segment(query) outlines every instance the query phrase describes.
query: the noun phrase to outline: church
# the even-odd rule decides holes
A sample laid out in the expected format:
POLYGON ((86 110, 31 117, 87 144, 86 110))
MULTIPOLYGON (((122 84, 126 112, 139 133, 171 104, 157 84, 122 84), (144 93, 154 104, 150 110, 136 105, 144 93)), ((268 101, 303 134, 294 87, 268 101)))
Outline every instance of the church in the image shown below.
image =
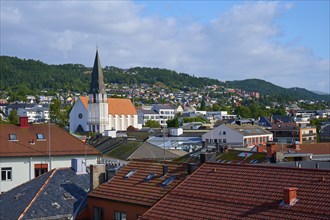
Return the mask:
POLYGON ((76 101, 70 113, 70 132, 75 133, 89 131, 106 135, 108 131, 126 131, 129 126, 133 126, 135 128, 141 128, 142 124, 138 124, 138 118, 136 110, 130 99, 116 98, 108 98, 105 88, 104 79, 99 57, 97 49, 93 68, 89 94, 88 96, 80 96, 76 101))

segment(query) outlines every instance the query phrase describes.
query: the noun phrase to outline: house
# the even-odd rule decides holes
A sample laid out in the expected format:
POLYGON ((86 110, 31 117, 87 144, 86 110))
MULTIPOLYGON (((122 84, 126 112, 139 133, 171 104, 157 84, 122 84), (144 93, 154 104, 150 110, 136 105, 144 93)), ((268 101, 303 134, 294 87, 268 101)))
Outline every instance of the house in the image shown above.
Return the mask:
POLYGON ((135 108, 130 99, 121 99, 107 98, 107 92, 106 94, 104 79, 99 57, 97 50, 93 68, 89 94, 88 97, 79 97, 76 103, 73 107, 70 113, 70 131, 74 133, 78 132, 89 131, 103 134, 107 134, 107 131, 113 130, 118 131, 127 130, 127 127, 132 126, 139 129, 141 126, 138 122, 137 113, 135 108))
POLYGON ((6 124, 0 124, 0 161, 1 175, 0 188, 1 192, 5 192, 46 172, 55 168, 66 167, 71 167, 71 158, 84 158, 81 162, 85 164, 85 166, 91 164, 96 164, 101 153, 89 145, 84 143, 55 124, 28 124, 28 117, 20 117, 20 125, 6 124))
POLYGON ((274 138, 274 142, 279 143, 289 144, 293 144, 297 142, 302 143, 313 143, 317 141, 317 138, 316 127, 301 127, 297 126, 295 122, 290 122, 286 123, 281 123, 273 124, 271 129, 268 130, 273 133, 274 138))
POLYGON ((273 139, 273 134, 270 132, 258 126, 254 125, 247 124, 243 125, 229 125, 223 124, 202 135, 202 141, 211 144, 215 144, 217 143, 222 145, 243 147, 251 147, 260 144, 265 144, 273 139))
POLYGON ((330 219, 330 196, 329 192, 330 178, 330 170, 312 169, 279 167, 233 164, 209 163, 205 163, 184 181, 170 192, 145 213, 142 215, 141 220, 158 219, 162 220, 169 219, 282 219, 330 219))
POLYGON ((143 125, 143 126, 145 125, 147 121, 151 120, 156 121, 160 124, 161 122, 160 115, 156 112, 152 110, 145 109, 141 109, 139 110, 138 111, 138 123, 143 125))
POLYGON ((319 132, 319 141, 322 142, 330 142, 330 124, 328 124, 326 125, 321 127, 320 131, 319 132))
POLYGON ((158 113, 160 118, 160 125, 164 127, 166 127, 167 126, 166 121, 169 120, 173 119, 175 116, 175 110, 174 108, 167 104, 157 104, 152 106, 152 110, 158 113))
POLYGON ((170 191, 185 179, 187 175, 192 173, 192 167, 184 163, 147 161, 143 160, 136 161, 132 161, 118 171, 113 178, 94 189, 88 196, 88 211, 89 219, 93 219, 97 220, 102 219, 136 219, 144 213, 155 204, 170 191))
POLYGON ((5 193, 0 195, 0 219, 12 220, 17 219, 75 219, 75 217, 81 208, 83 208, 86 202, 86 198, 90 185, 90 176, 86 172, 81 174, 71 168, 57 168, 41 175, 10 190, 5 193))

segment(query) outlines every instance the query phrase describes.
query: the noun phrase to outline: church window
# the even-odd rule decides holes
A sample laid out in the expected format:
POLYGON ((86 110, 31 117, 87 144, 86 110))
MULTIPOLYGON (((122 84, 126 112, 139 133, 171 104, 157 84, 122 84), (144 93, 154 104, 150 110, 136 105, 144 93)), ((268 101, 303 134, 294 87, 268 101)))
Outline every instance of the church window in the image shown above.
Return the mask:
POLYGON ((79 119, 82 119, 83 117, 82 113, 79 113, 78 116, 79 119))

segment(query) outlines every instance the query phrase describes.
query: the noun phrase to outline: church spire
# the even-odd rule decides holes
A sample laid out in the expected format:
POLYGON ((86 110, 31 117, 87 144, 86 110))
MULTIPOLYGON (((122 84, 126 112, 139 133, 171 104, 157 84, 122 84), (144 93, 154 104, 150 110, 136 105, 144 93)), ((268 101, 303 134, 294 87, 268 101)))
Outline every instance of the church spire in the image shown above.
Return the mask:
POLYGON ((105 94, 105 87, 103 74, 99 58, 98 53, 98 49, 96 49, 96 54, 93 68, 91 84, 90 85, 90 90, 89 94, 105 94))

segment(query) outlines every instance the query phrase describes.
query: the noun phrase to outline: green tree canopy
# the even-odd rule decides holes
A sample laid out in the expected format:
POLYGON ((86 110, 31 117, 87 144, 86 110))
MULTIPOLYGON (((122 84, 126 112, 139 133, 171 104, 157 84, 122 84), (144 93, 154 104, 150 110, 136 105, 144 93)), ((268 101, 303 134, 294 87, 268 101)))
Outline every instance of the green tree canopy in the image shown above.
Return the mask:
POLYGON ((16 110, 12 110, 9 115, 8 118, 9 123, 12 124, 19 124, 19 117, 16 110))
POLYGON ((158 122, 154 120, 148 120, 147 122, 146 120, 145 127, 156 128, 160 128, 160 126, 159 122, 158 122))

